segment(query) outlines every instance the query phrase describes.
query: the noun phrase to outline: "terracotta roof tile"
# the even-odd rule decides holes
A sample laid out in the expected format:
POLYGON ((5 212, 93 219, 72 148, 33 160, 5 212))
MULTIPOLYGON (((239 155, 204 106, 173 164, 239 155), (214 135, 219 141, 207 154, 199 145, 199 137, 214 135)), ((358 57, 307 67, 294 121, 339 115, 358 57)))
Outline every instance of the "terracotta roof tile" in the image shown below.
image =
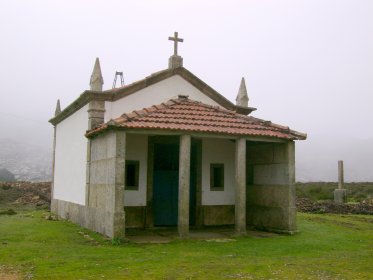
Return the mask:
POLYGON ((301 140, 306 139, 306 135, 289 129, 289 127, 275 124, 269 121, 266 121, 249 116, 242 115, 230 110, 223 109, 217 106, 212 106, 185 98, 173 99, 159 105, 155 105, 144 109, 124 114, 120 117, 110 121, 109 126, 106 124, 101 125, 94 129, 87 132, 86 136, 91 137, 106 130, 110 126, 119 128, 140 129, 171 130, 180 131, 201 132, 219 134, 223 134, 249 136, 262 136, 293 140, 301 140))

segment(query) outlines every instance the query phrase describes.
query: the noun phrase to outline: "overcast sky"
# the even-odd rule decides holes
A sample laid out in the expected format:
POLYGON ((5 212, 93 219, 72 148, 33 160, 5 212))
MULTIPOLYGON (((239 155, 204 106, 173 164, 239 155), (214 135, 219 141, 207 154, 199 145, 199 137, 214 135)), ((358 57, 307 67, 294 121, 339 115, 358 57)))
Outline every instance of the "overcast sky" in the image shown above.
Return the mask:
POLYGON ((166 0, 150 1, 78 0, 72 1, 0 0, 0 83, 0 118, 1 138, 5 136, 13 137, 20 130, 26 131, 29 138, 42 143, 50 143, 50 125, 46 122, 52 116, 59 97, 63 109, 87 89, 95 58, 100 58, 106 89, 111 88, 115 71, 124 71, 125 83, 131 83, 152 73, 167 68, 168 58, 173 53, 173 44, 166 39, 177 30, 184 41, 178 49, 184 60, 184 66, 230 100, 234 101, 238 90, 241 77, 245 77, 250 100, 249 105, 258 109, 254 116, 287 125, 296 130, 308 133, 309 140, 299 146, 312 145, 313 139, 332 138, 373 138, 373 0, 303 0, 189 1, 166 0))

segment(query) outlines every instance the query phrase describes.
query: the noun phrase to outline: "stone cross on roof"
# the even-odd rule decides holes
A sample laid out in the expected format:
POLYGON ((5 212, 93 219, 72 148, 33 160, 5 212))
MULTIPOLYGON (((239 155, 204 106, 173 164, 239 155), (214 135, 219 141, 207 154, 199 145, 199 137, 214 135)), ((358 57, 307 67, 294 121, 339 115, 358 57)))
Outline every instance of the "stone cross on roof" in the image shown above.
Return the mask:
POLYGON ((168 40, 174 41, 174 55, 177 56, 177 52, 178 42, 183 42, 184 40, 185 39, 178 38, 178 32, 174 32, 174 37, 169 37, 168 40))

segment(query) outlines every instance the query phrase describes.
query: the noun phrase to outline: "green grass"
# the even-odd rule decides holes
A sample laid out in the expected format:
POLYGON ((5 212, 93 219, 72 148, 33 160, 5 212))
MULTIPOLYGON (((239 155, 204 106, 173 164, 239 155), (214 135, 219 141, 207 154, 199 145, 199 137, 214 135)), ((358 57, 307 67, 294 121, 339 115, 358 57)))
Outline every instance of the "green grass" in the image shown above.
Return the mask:
POLYGON ((299 234, 292 236, 282 235, 268 238, 248 237, 238 238, 232 242, 223 243, 200 241, 176 241, 166 244, 141 245, 126 243, 116 246, 109 240, 66 221, 50 221, 43 218, 44 211, 26 211, 12 216, 0 215, 0 280, 2 271, 15 271, 28 279, 373 279, 373 216, 298 214, 299 234))

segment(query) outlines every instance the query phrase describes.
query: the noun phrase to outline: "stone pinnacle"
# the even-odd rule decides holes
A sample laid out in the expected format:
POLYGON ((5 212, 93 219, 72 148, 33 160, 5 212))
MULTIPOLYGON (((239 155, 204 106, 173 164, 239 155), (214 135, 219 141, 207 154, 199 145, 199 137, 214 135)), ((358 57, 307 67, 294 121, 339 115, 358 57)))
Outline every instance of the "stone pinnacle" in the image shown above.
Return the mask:
POLYGON ((249 100, 246 87, 245 81, 244 77, 242 77, 238 93, 236 99, 236 105, 242 107, 248 107, 248 102, 249 100))
POLYGON ((91 77, 90 82, 90 89, 94 91, 102 91, 102 88, 104 83, 101 71, 100 63, 99 58, 96 58, 96 59, 91 77))
POLYGON ((55 111, 55 116, 59 115, 61 112, 60 101, 58 98, 55 111))

